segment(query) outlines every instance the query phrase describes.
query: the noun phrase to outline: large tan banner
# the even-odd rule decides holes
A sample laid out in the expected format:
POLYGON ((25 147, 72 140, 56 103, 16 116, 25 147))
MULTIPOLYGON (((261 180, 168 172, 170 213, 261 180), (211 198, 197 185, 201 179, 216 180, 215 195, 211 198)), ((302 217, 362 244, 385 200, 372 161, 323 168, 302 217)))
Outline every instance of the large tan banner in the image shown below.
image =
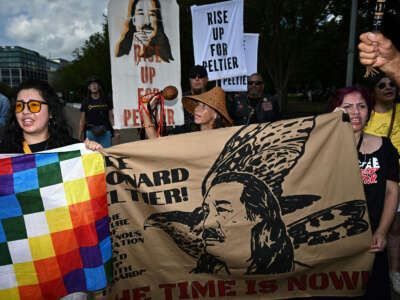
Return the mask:
POLYGON ((116 146, 105 150, 114 264, 114 285, 102 296, 108 299, 155 299, 159 300, 186 299, 275 299, 313 295, 339 295, 354 296, 362 294, 374 256, 367 252, 370 246, 371 234, 351 126, 343 121, 340 112, 314 117, 309 117, 266 124, 237 127, 166 137, 116 146))

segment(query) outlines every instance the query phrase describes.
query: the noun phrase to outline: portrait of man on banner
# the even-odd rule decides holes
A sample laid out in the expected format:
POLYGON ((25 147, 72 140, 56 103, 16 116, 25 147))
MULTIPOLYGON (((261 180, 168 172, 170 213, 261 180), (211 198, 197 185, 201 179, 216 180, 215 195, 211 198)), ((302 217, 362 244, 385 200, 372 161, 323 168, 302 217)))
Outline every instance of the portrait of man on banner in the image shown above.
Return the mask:
POLYGON ((315 116, 294 121, 289 124, 283 123, 271 123, 261 124, 255 127, 243 127, 228 141, 203 180, 202 185, 202 204, 191 212, 173 211, 151 214, 144 223, 144 229, 151 227, 159 228, 166 232, 183 251, 198 260, 191 273, 217 273, 250 275, 251 274, 277 274, 295 271, 295 267, 309 269, 314 268, 297 257, 295 250, 302 246, 309 247, 333 242, 366 232, 369 227, 365 220, 366 202, 360 198, 327 207, 287 223, 284 222, 283 216, 312 205, 321 200, 321 196, 314 194, 295 194, 285 195, 282 186, 286 176, 291 172, 304 152, 305 145, 315 125, 315 116), (229 257, 226 255, 229 248, 229 257))
POLYGON ((129 12, 129 16, 125 23, 125 30, 121 34, 121 39, 117 44, 115 56, 120 57, 125 55, 129 55, 134 44, 140 46, 140 52, 139 56, 145 58, 150 58, 156 55, 156 59, 169 63, 173 58, 169 41, 167 36, 164 31, 164 27, 161 12, 160 0, 130 0, 128 8, 129 12))

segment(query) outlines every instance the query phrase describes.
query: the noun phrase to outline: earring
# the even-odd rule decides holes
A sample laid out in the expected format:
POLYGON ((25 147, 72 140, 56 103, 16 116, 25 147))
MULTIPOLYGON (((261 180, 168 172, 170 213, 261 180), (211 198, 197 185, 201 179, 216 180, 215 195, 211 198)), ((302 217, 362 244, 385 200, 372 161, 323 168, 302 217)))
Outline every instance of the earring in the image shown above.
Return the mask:
POLYGON ((55 128, 56 127, 56 123, 54 118, 50 118, 48 124, 49 127, 51 127, 55 128))

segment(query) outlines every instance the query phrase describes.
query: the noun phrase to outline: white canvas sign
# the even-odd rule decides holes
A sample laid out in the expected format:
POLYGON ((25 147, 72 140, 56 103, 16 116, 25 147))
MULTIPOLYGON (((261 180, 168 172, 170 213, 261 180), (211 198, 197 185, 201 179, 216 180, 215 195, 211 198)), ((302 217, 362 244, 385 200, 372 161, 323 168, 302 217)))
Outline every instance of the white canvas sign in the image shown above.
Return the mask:
POLYGON ((195 64, 204 66, 207 70, 209 80, 215 80, 229 77, 247 75, 245 56, 243 46, 243 0, 234 0, 199 6, 191 6, 192 17, 193 37, 195 64))
POLYGON ((141 96, 161 90, 170 84, 178 88, 178 98, 171 101, 166 101, 166 126, 183 125, 183 112, 180 100, 181 96, 180 56, 179 29, 179 8, 175 0, 109 0, 108 14, 110 41, 110 47, 115 123, 116 128, 123 128, 140 127, 140 119, 138 107, 138 100, 141 96))
POLYGON ((252 74, 257 72, 258 56, 258 46, 259 34, 244 33, 244 45, 245 55, 246 59, 247 75, 225 78, 221 80, 221 87, 227 92, 243 91, 247 91, 247 78, 252 74))

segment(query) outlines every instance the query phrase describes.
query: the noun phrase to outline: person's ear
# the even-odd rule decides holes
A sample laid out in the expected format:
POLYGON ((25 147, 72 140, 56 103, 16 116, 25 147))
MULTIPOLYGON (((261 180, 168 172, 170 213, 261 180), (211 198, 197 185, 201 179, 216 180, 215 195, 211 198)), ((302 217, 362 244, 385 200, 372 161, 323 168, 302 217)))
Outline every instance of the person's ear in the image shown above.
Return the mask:
POLYGON ((218 113, 214 110, 213 111, 214 115, 213 120, 216 121, 218 117, 218 113))

